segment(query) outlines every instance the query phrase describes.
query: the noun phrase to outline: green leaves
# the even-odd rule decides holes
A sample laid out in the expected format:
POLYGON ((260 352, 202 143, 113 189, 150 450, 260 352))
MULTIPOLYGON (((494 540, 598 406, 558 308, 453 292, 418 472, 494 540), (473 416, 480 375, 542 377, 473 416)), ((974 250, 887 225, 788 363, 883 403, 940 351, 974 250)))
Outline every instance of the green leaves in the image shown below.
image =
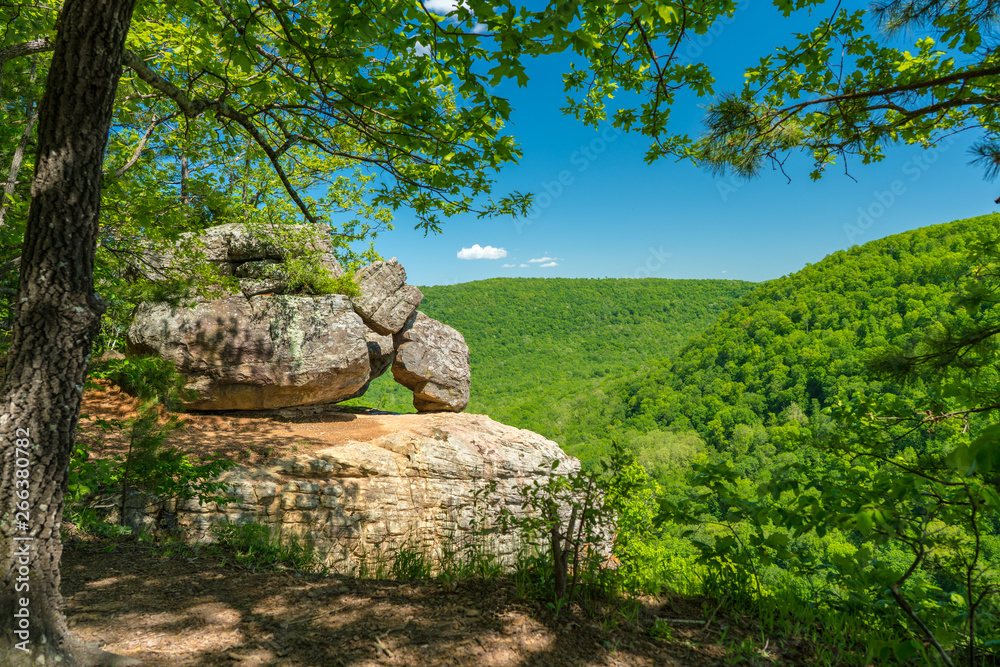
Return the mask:
POLYGON ((856 528, 865 536, 869 535, 875 525, 877 515, 881 520, 881 515, 878 510, 870 509, 860 511, 855 515, 854 520, 856 528))
POLYGON ((920 641, 915 639, 908 639, 899 642, 892 647, 892 655, 899 661, 904 663, 916 656, 923 654, 923 647, 920 641))
POLYGON ((656 10, 659 17, 660 17, 664 24, 669 25, 677 21, 678 19, 678 15, 676 9, 670 5, 657 5, 656 10))
POLYGON ((983 474, 996 470, 1000 470, 1000 424, 995 424, 982 430, 977 438, 967 445, 961 445, 955 448, 947 458, 948 465, 966 475, 983 474))
MULTIPOLYGON (((150 121, 182 107, 186 116, 183 123, 164 123, 148 136, 141 150, 147 154, 187 156, 194 171, 222 164, 252 146, 255 173, 251 176, 231 164, 200 175, 207 180, 212 172, 270 180, 268 184, 229 185, 238 192, 243 217, 293 215, 324 224, 356 209, 375 220, 371 223, 344 223, 351 230, 340 230, 345 252, 351 241, 367 243, 387 220, 388 210, 408 206, 418 215, 418 227, 437 231, 441 218, 474 211, 484 216, 517 212, 511 197, 492 200, 490 174, 520 155, 510 139, 497 131, 511 113, 507 101, 493 96, 474 69, 491 59, 496 65, 489 75, 495 85, 508 78, 524 86, 528 78, 520 59, 523 50, 534 50, 540 21, 484 3, 463 4, 447 19, 429 17, 416 3, 390 3, 374 14, 349 4, 252 2, 248 4, 189 0, 184 5, 143 5, 134 19, 129 45, 157 75, 139 80, 126 74, 124 91, 135 86, 142 95, 123 94, 122 115, 130 119, 114 127, 135 132, 114 144, 125 162, 150 121), (265 206, 247 206, 255 186, 266 193, 265 206), (301 192, 320 193, 310 201, 301 192), (383 174, 377 182, 367 171, 383 174), (261 165, 276 173, 268 178, 261 165), (498 11, 507 14, 499 24, 498 11)), ((176 175, 160 173, 158 181, 176 180, 176 175)))
POLYGON ((253 62, 248 54, 238 49, 230 52, 230 58, 234 64, 236 64, 243 73, 250 73, 254 68, 253 62))
MULTIPOLYGON (((705 136, 691 148, 691 154, 717 171, 731 168, 738 174, 754 173, 766 160, 782 161, 799 149, 815 162, 811 177, 818 178, 839 159, 859 158, 865 164, 883 159, 885 142, 918 143, 927 147, 961 129, 982 129, 988 138, 999 130, 994 105, 975 102, 994 94, 998 72, 988 49, 976 51, 982 40, 980 28, 986 16, 963 5, 933 7, 921 1, 910 5, 887 5, 878 12, 891 30, 910 27, 918 34, 912 50, 890 48, 882 34, 868 32, 865 13, 842 10, 807 34, 796 35, 798 41, 763 59, 759 65, 747 69, 741 89, 722 98, 757 102, 740 116, 723 101, 711 105, 705 136), (955 58, 937 47, 933 35, 938 35, 950 49, 958 48, 970 57, 955 58), (926 105, 917 99, 934 99, 939 105, 926 105), (853 57, 843 61, 844 52, 853 57)), ((788 1, 775 3, 787 16, 805 4, 788 1)))

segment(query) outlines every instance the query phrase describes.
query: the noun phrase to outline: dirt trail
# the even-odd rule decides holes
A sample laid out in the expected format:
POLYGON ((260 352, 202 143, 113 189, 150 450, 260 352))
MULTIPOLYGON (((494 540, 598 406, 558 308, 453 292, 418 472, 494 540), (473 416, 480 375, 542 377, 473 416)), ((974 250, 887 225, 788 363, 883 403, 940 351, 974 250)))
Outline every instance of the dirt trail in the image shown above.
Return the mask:
POLYGON ((301 575, 285 572, 252 572, 238 568, 205 551, 158 556, 154 550, 130 544, 104 545, 71 541, 64 552, 62 588, 71 629, 85 641, 101 643, 106 650, 134 657, 153 667, 201 665, 363 666, 376 665, 438 666, 451 665, 518 666, 693 666, 723 664, 724 649, 714 644, 718 629, 700 632, 700 624, 680 625, 671 641, 654 640, 646 631, 656 617, 700 616, 702 607, 690 603, 673 605, 648 601, 632 624, 619 619, 620 626, 577 613, 555 624, 539 606, 517 599, 510 581, 452 587, 429 581, 410 583, 301 575))
MULTIPOLYGON (((188 453, 207 455, 215 453, 221 454, 243 465, 260 465, 271 459, 298 454, 354 440, 367 441, 392 432, 403 426, 419 423, 421 416, 416 414, 395 415, 370 411, 359 413, 352 409, 331 405, 263 411, 238 411, 207 413, 183 413, 175 415, 185 426, 170 437, 167 443, 188 453)), ((84 392, 81 425, 83 437, 89 441, 96 455, 122 454, 128 449, 127 435, 116 429, 105 431, 98 426, 97 420, 124 420, 135 416, 138 401, 116 387, 105 384, 102 389, 84 392)))

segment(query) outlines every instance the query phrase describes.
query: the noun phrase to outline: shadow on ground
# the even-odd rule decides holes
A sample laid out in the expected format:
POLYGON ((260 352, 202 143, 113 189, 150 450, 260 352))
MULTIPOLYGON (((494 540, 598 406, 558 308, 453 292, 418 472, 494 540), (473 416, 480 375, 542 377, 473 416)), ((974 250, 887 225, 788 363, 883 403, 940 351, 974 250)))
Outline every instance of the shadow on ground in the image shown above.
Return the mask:
MULTIPOLYGON (((488 665, 517 667, 582 666, 650 666, 727 664, 727 650, 718 644, 720 634, 741 635, 740 622, 715 620, 705 629, 702 623, 678 623, 667 639, 655 639, 647 632, 655 617, 697 617, 702 609, 694 601, 649 602, 631 619, 589 618, 580 611, 555 623, 548 611, 518 598, 510 581, 451 587, 428 581, 409 583, 270 571, 254 572, 236 567, 218 552, 183 549, 166 557, 134 544, 103 545, 77 541, 67 545, 63 558, 63 591, 70 628, 86 641, 103 643, 106 650, 135 657, 150 666, 221 665, 348 666, 381 665, 488 665)), ((783 656, 762 654, 760 664, 797 664, 787 646, 783 656)))
MULTIPOLYGON (((393 420, 378 411, 328 404, 261 411, 191 412, 173 415, 184 425, 169 436, 165 444, 186 453, 205 456, 218 455, 245 466, 261 466, 277 458, 284 458, 357 440, 366 441, 391 433, 393 420)), ((130 439, 126 421, 135 416, 139 401, 105 381, 96 389, 85 392, 82 407, 80 440, 88 445, 95 457, 123 456, 129 451, 130 439)), ((166 421, 167 413, 163 410, 161 417, 166 421)))

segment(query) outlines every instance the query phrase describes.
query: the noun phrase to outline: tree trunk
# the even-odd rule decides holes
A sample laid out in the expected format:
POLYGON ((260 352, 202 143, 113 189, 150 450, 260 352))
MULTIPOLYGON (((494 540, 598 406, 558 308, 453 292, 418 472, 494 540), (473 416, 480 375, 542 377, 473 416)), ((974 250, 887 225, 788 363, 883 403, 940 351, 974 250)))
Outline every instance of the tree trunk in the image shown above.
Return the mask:
POLYGON ((70 637, 60 606, 61 522, 67 475, 90 351, 106 306, 93 289, 93 269, 100 199, 101 170, 121 67, 121 58, 135 0, 66 0, 61 11, 51 66, 39 111, 37 158, 21 264, 17 306, 6 372, 0 391, 0 432, 2 459, 0 482, 0 555, 4 574, 0 596, 0 664, 114 664, 116 657, 88 648, 70 637))

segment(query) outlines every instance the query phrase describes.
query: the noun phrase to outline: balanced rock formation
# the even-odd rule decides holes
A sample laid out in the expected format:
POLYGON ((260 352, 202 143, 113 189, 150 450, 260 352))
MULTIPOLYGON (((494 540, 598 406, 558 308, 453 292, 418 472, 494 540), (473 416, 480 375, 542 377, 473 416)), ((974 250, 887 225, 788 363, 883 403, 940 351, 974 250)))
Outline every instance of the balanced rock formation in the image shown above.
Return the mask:
POLYGON ((423 297, 417 288, 405 284, 406 278, 405 270, 395 257, 387 261, 378 261, 357 271, 354 277, 362 294, 354 299, 355 308, 370 328, 382 335, 392 335, 398 332, 418 307, 423 297))
POLYGON ((144 304, 139 308, 127 335, 131 354, 153 354, 174 362, 179 372, 189 377, 188 387, 196 395, 186 406, 195 410, 253 410, 339 401, 354 394, 369 382, 371 364, 366 329, 346 295, 303 296, 280 295, 248 297, 237 295, 185 307, 173 307, 165 303, 144 304))
POLYGON ((253 228, 234 223, 209 228, 196 236, 184 234, 176 250, 166 253, 147 253, 142 266, 160 276, 183 271, 183 263, 195 261, 192 248, 201 249, 199 257, 213 265, 219 275, 237 277, 242 294, 176 308, 164 302, 141 305, 126 336, 130 354, 153 354, 173 361, 195 395, 185 406, 194 410, 254 410, 343 401, 364 394, 371 381, 392 368, 395 379, 414 391, 414 406, 420 411, 462 411, 469 400, 469 350, 459 332, 415 311, 423 296, 417 288, 406 284, 406 271, 396 258, 371 264, 354 273, 360 296, 293 294, 300 276, 293 280, 286 261, 305 254, 336 277, 344 276, 329 239, 314 225, 293 225, 253 228))
POLYGON ((335 444, 319 443, 307 452, 273 461, 258 469, 234 468, 219 479, 229 484, 231 502, 199 504, 197 499, 168 503, 166 507, 146 506, 148 514, 128 517, 130 523, 151 525, 157 512, 192 537, 210 540, 213 523, 261 521, 285 532, 311 538, 329 566, 339 572, 356 569, 361 558, 378 556, 390 560, 400 547, 415 548, 437 562, 446 551, 453 553, 475 542, 477 528, 486 532, 494 542, 484 546, 509 559, 520 546, 516 535, 497 532, 497 517, 503 508, 515 516, 525 516, 519 490, 552 474, 566 475, 579 470, 579 462, 561 451, 557 444, 533 432, 506 426, 481 415, 439 413, 419 415, 352 415, 349 421, 324 418, 337 408, 316 406, 281 410, 273 414, 285 420, 307 420, 335 444), (494 481, 497 487, 491 494, 482 493, 494 481), (554 459, 561 464, 553 470, 554 459))
POLYGON ((394 337, 396 355, 392 367, 393 376, 396 381, 414 392, 413 405, 419 411, 445 411, 460 412, 467 406, 469 399, 471 376, 468 347, 461 333, 452 328, 417 311, 394 337))

